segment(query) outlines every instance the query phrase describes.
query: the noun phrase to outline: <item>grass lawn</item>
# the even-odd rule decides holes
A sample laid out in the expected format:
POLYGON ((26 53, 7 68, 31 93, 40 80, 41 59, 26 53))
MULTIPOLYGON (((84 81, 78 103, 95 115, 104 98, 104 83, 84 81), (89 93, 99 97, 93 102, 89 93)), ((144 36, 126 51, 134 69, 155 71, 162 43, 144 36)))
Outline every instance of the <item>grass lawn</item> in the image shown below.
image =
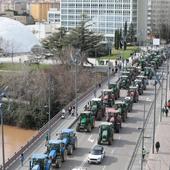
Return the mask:
POLYGON ((50 65, 46 64, 40 64, 38 65, 34 64, 28 65, 16 63, 11 64, 13 63, 1 63, 0 66, 0 70, 4 70, 17 71, 24 70, 28 68, 30 69, 31 67, 32 70, 41 69, 47 69, 51 66, 50 65))
POLYGON ((128 59, 132 53, 134 53, 137 49, 138 51, 138 47, 136 46, 127 46, 127 50, 124 51, 123 49, 119 49, 119 50, 114 49, 113 48, 112 53, 109 57, 109 55, 102 57, 99 58, 101 59, 115 59, 119 56, 121 55, 124 59, 128 59))

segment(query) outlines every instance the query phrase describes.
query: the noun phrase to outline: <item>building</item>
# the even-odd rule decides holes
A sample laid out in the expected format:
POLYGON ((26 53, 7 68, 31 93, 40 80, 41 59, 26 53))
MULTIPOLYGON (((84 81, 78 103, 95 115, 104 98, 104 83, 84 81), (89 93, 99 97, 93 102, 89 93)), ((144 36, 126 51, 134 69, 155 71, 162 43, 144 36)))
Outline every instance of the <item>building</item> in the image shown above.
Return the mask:
POLYGON ((114 33, 116 29, 123 29, 124 25, 124 24, 127 20, 128 26, 131 22, 132 23, 134 24, 136 29, 137 29, 137 0, 62 0, 61 3, 61 26, 65 27, 68 31, 69 30, 79 25, 79 24, 82 19, 82 15, 84 15, 90 20, 91 28, 93 31, 98 32, 102 34, 104 34, 106 40, 109 41, 113 41, 114 39, 114 33))
POLYGON ((48 12, 50 9, 51 8, 57 8, 55 9, 60 10, 60 5, 59 1, 57 2, 45 2, 31 3, 30 6, 30 13, 33 17, 35 20, 36 21, 40 22, 47 21, 48 12))
POLYGON ((151 33, 158 37, 160 34, 161 27, 162 25, 166 25, 168 28, 170 25, 170 0, 151 0, 151 33))
POLYGON ((48 12, 48 23, 53 23, 60 24, 60 11, 59 11, 55 8, 50 8, 50 10, 48 12))

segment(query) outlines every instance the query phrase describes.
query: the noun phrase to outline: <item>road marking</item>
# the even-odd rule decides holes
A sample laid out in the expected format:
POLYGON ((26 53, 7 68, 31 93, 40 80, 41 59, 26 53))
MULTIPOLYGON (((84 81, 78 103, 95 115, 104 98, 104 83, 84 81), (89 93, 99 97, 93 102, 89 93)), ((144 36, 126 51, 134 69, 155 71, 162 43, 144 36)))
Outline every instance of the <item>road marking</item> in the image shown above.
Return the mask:
POLYGON ((104 165, 102 169, 103 170, 105 170, 106 166, 104 165))
POLYGON ((114 149, 111 151, 112 155, 115 151, 115 149, 114 149))
POLYGON ((121 137, 120 134, 118 138, 120 141, 121 137))
POLYGON ((92 135, 90 135, 88 139, 89 142, 93 143, 94 141, 94 139, 91 139, 92 135))

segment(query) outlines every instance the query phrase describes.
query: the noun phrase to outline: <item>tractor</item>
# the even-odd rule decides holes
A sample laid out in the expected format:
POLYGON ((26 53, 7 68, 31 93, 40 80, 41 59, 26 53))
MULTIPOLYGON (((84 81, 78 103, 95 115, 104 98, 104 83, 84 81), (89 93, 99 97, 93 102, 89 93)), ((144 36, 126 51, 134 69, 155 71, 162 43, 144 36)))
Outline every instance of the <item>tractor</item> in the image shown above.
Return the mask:
POLYGON ((119 86, 120 89, 128 89, 130 85, 130 78, 129 80, 128 76, 124 76, 126 75, 120 77, 119 86))
POLYGON ((114 105, 115 97, 111 89, 103 89, 102 93, 102 97, 101 95, 104 106, 111 107, 114 105))
POLYGON ((51 168, 51 163, 52 163, 47 154, 39 153, 37 154, 33 154, 31 158, 31 162, 30 166, 32 166, 28 169, 35 170, 50 170, 51 168))
POLYGON ((125 97, 123 101, 126 103, 128 110, 128 112, 131 112, 132 111, 133 103, 133 98, 130 96, 126 96, 128 97, 125 97))
POLYGON ((144 87, 142 82, 143 81, 139 79, 135 79, 134 84, 132 85, 137 86, 139 94, 140 95, 144 94, 143 93, 144 87))
POLYGON ((101 98, 93 98, 90 102, 89 110, 92 112, 96 119, 96 120, 100 120, 98 121, 102 120, 102 119, 104 115, 105 106, 104 106, 101 98))
POLYGON ((112 123, 114 127, 114 131, 118 133, 119 133, 120 129, 122 125, 122 121, 119 110, 115 110, 114 108, 106 108, 106 120, 107 122, 111 122, 112 123))
POLYGON ((146 91, 146 87, 148 84, 149 83, 147 77, 142 75, 138 75, 136 78, 142 81, 144 91, 145 89, 146 91))
POLYGON ((114 107, 115 109, 120 111, 120 114, 123 122, 125 122, 127 118, 128 109, 126 103, 123 101, 116 101, 114 107))
POLYGON ((67 153, 68 155, 72 155, 73 154, 73 150, 75 150, 77 146, 77 138, 76 134, 73 129, 65 129, 60 132, 62 133, 59 133, 59 138, 57 139, 63 140, 63 141, 65 145, 65 149, 66 147, 67 153))
POLYGON ((79 121, 76 127, 76 131, 79 132, 82 130, 86 131, 85 130, 88 132, 91 132, 92 128, 94 128, 95 124, 95 119, 91 111, 85 111, 81 113, 80 116, 79 121))
POLYGON ((109 84, 109 89, 112 89, 112 91, 115 97, 115 99, 118 99, 120 96, 120 90, 116 83, 111 83, 113 84, 109 84))
POLYGON ((145 67, 144 70, 144 76, 147 76, 148 79, 152 79, 153 75, 154 75, 153 71, 151 67, 145 67))
POLYGON ((100 126, 99 127, 99 131, 98 144, 106 144, 111 145, 113 141, 114 137, 114 128, 112 123, 108 122, 102 122, 100 126))
POLYGON ((56 167, 60 168, 62 164, 62 162, 64 162, 66 158, 66 152, 65 145, 63 140, 53 139, 55 140, 49 140, 47 146, 47 153, 49 158, 52 162, 52 167, 56 167))
POLYGON ((132 97, 133 101, 133 102, 137 103, 139 101, 139 97, 138 88, 135 86, 130 86, 128 92, 127 96, 128 96, 132 97))

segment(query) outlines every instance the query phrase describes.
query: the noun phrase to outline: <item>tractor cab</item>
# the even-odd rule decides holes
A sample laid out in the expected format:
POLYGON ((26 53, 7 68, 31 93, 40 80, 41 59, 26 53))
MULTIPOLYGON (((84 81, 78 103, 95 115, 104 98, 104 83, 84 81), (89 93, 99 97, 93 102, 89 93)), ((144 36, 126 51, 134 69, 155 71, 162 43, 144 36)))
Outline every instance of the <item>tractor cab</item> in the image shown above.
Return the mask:
POLYGON ((78 132, 82 130, 88 130, 86 131, 91 132, 92 128, 94 128, 95 121, 94 116, 91 111, 85 111, 81 113, 80 116, 79 121, 77 125, 76 130, 78 132))
POLYGON ((139 98, 138 87, 136 86, 130 86, 128 92, 128 96, 131 96, 133 100, 133 102, 138 102, 139 98))
POLYGON ((31 158, 31 165, 30 169, 33 170, 50 170, 51 165, 51 161, 48 156, 49 155, 41 153, 39 154, 33 154, 31 158))
POLYGON ((73 129, 64 129, 64 131, 63 129, 59 135, 59 138, 61 141, 62 139, 65 144, 66 150, 67 148, 67 153, 68 155, 72 155, 74 149, 76 149, 77 143, 77 138, 76 134, 73 129))
POLYGON ((90 106, 89 110, 91 110, 93 114, 96 118, 97 120, 101 120, 104 115, 104 106, 101 98, 93 98, 90 102, 90 106))
POLYGON ((116 101, 114 107, 115 109, 120 111, 121 117, 123 121, 124 123, 127 117, 127 115, 128 109, 126 103, 123 101, 116 101))
POLYGON ((120 90, 121 88, 124 89, 128 89, 128 88, 130 84, 130 79, 127 77, 129 76, 123 75, 120 77, 119 86, 120 90))
POLYGON ((144 87, 142 82, 143 81, 139 79, 135 79, 134 84, 134 86, 137 86, 138 88, 139 95, 142 95, 143 93, 144 87))
POLYGON ((144 70, 144 76, 147 76, 148 79, 152 79, 153 75, 153 71, 151 67, 145 67, 144 70))
POLYGON ((113 124, 109 122, 102 122, 100 126, 99 127, 99 133, 98 144, 107 144, 111 145, 113 141, 114 131, 113 124))
POLYGON ((115 99, 118 99, 120 96, 120 90, 116 83, 113 83, 109 84, 109 89, 111 89, 115 97, 115 99))
POLYGON ((111 89, 103 89, 102 94, 102 100, 104 105, 110 107, 112 107, 114 103, 115 99, 115 95, 114 97, 113 93, 111 89))
POLYGON ((131 112, 132 110, 133 102, 133 98, 130 96, 126 96, 128 97, 125 97, 123 101, 126 103, 128 110, 128 112, 131 112))
POLYGON ((143 87, 145 91, 146 89, 147 84, 148 86, 148 80, 146 76, 140 75, 136 77, 138 79, 142 81, 143 87))

